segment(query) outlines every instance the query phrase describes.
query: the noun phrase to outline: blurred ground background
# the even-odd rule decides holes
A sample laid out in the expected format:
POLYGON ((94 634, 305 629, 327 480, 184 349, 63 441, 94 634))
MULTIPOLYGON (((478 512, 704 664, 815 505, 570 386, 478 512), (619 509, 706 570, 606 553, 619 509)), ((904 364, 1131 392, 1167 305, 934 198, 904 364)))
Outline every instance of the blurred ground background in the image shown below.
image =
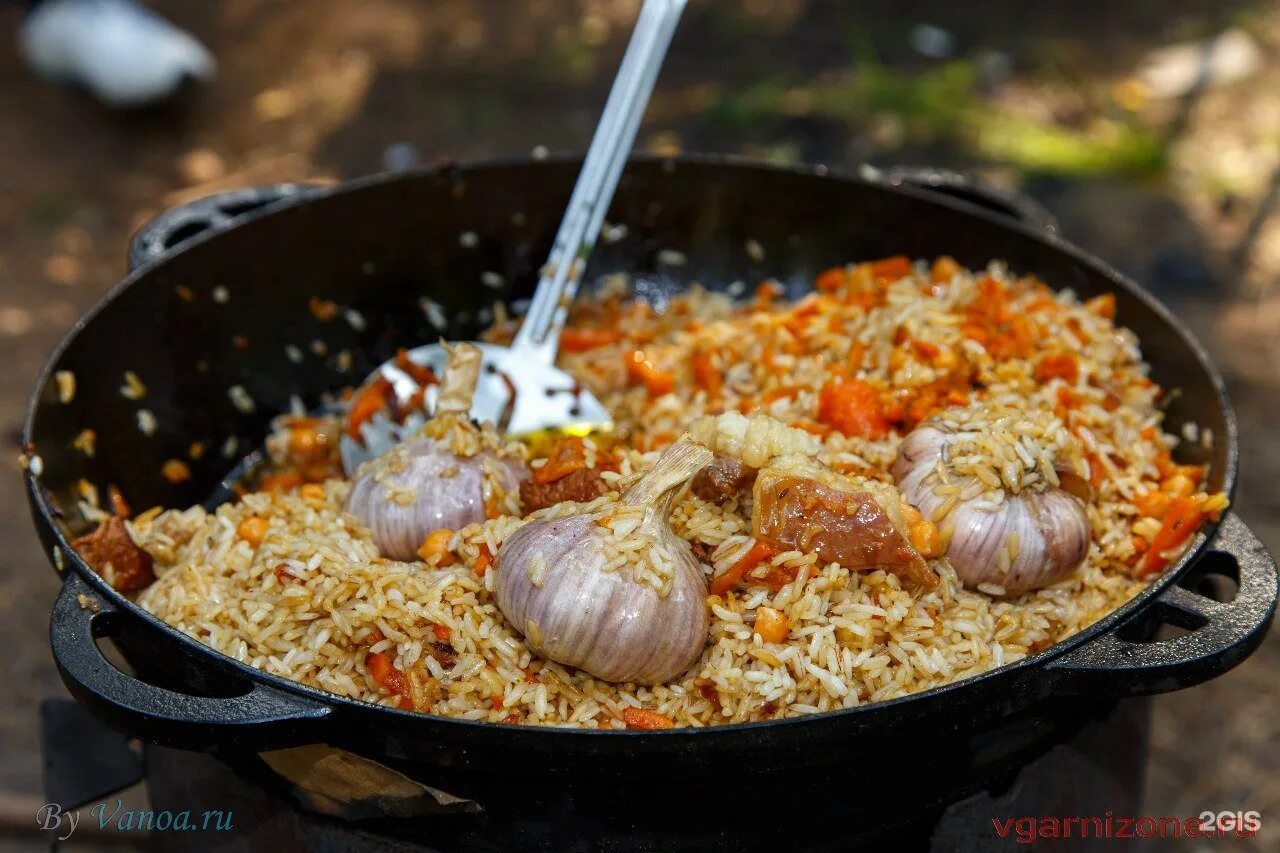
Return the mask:
MULTIPOLYGON (((1227 374, 1242 428, 1241 514, 1275 551, 1280 549, 1280 460, 1275 395, 1280 379, 1280 10, 1270 3, 1223 0, 1078 0, 1024 4, 807 0, 692 1, 640 137, 643 149, 720 151, 851 168, 859 163, 940 165, 967 169, 1038 199, 1060 218, 1065 236, 1107 259, 1161 296, 1197 330, 1227 374)), ((57 583, 30 530, 15 459, 21 414, 35 373, 58 338, 123 273, 126 241, 133 228, 168 205, 220 189, 269 181, 347 177, 416 163, 585 147, 627 35, 636 0, 307 0, 227 0, 217 3, 166 0, 152 5, 208 43, 221 65, 216 83, 160 110, 134 114, 109 113, 81 94, 47 87, 31 78, 10 46, 22 11, 16 3, 0 11, 0 174, 0 439, 7 447, 0 470, 0 647, 5 648, 0 714, 0 797, 18 810, 39 799, 40 781, 36 712, 41 697, 62 694, 44 634, 57 583)), ((1209 685, 1158 699, 1145 813, 1188 816, 1204 809, 1258 810, 1265 825, 1260 839, 1180 849, 1280 848, 1280 717, 1280 640, 1278 635, 1242 667, 1209 685)), ((0 848, 46 842, 17 835, 0 838, 0 848)))

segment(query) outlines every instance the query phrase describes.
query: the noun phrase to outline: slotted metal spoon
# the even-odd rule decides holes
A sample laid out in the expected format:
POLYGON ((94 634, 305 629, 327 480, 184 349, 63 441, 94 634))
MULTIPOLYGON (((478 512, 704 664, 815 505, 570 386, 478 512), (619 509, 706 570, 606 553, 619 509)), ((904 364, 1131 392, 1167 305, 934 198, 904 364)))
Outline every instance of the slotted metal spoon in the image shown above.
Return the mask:
MULTIPOLYGON (((483 354, 483 369, 471 409, 472 418, 492 421, 514 436, 564 428, 581 433, 609 427, 610 415, 600 402, 555 364, 561 331, 636 136, 644 112, 686 0, 645 0, 533 297, 518 332, 509 347, 475 342, 483 354)), ((399 425, 381 413, 361 426, 362 442, 344 435, 340 447, 347 472, 388 450, 423 423, 434 400, 434 386, 424 394, 424 412, 416 412, 399 425)), ((421 386, 390 360, 378 368, 365 383, 384 377, 389 380, 398 403, 405 406, 421 386)), ((447 355, 441 343, 411 349, 407 358, 442 375, 447 355)))

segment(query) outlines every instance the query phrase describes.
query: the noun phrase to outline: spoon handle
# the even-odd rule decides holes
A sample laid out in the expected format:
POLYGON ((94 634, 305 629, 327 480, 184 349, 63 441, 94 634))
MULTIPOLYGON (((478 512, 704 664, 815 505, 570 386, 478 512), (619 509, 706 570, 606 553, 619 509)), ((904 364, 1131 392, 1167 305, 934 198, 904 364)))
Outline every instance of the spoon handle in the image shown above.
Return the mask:
POLYGON ((607 211, 630 152, 657 77, 686 0, 645 0, 549 255, 523 323, 510 347, 546 363, 554 363, 561 331, 607 211))

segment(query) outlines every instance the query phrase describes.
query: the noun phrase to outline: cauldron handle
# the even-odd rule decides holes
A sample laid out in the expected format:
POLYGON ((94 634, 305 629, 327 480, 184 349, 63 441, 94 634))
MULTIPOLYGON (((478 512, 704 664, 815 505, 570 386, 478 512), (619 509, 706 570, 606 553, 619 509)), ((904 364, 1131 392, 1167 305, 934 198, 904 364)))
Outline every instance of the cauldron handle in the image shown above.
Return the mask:
POLYGON ((103 721, 127 733, 160 744, 186 749, 209 750, 230 744, 251 749, 267 749, 323 742, 325 725, 331 709, 323 703, 247 680, 242 695, 213 697, 191 695, 162 688, 125 673, 107 659, 96 643, 100 639, 116 636, 128 617, 101 597, 75 570, 69 570, 52 612, 50 627, 51 646, 59 673, 72 695, 103 721))
POLYGON ((156 260, 170 250, 207 231, 224 229, 243 216, 279 204, 298 200, 320 189, 316 184, 281 183, 230 190, 205 197, 165 210, 138 229, 131 238, 128 253, 129 270, 133 271, 156 260))
POLYGON ((1181 689, 1210 680, 1239 664, 1261 644, 1274 614, 1279 586, 1276 563, 1264 546, 1235 514, 1225 516, 1209 549, 1196 560, 1181 580, 1198 579, 1214 574, 1225 575, 1238 583, 1237 595, 1229 602, 1220 602, 1176 584, 1166 589, 1143 615, 1185 629, 1186 633, 1168 639, 1146 642, 1127 638, 1124 625, 1049 662, 1045 670, 1049 678, 1046 688, 1053 693, 1107 694, 1117 696, 1149 695, 1181 689))

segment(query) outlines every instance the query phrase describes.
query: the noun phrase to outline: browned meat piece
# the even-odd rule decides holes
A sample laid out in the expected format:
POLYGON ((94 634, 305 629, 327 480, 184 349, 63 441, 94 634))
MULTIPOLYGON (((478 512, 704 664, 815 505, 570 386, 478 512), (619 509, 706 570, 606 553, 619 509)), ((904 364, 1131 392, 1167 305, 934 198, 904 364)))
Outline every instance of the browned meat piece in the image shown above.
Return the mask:
POLYGON ((751 488, 755 481, 758 469, 754 468, 731 456, 717 455, 711 464, 697 475, 690 486, 693 493, 704 500, 716 502, 735 497, 743 497, 751 488))
POLYGON ((458 654, 454 648, 448 643, 434 642, 424 649, 424 653, 428 656, 435 658, 444 668, 451 668, 456 664, 458 659, 458 654))
POLYGON ((93 533, 74 539, 72 545, 89 566, 109 583, 116 591, 128 593, 143 589, 155 579, 152 557, 133 542, 122 519, 112 516, 105 519, 93 533))
POLYGON ((923 558, 913 547, 872 491, 844 491, 808 478, 770 472, 758 479, 755 491, 754 534, 775 544, 817 554, 823 561, 836 562, 852 570, 880 568, 893 572, 912 588, 932 589, 939 581, 923 558))
POLYGON ((538 483, 533 479, 526 479, 520 483, 520 493, 523 509, 526 514, 564 501, 585 502, 593 500, 609 490, 598 469, 579 468, 562 477, 547 483, 538 483))

